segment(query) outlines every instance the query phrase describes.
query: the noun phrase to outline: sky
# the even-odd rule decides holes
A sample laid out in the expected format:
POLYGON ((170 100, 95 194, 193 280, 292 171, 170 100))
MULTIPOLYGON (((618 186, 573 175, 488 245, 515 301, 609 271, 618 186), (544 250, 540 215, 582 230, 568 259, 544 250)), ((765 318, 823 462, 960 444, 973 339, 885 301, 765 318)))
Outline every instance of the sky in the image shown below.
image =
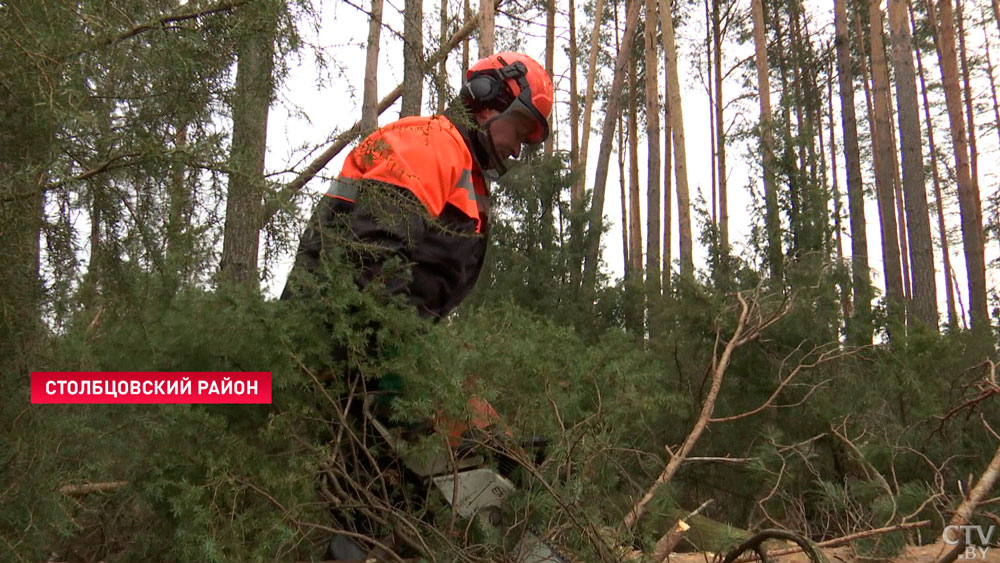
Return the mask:
MULTIPOLYGON (((324 148, 330 138, 359 120, 368 18, 358 8, 339 0, 322 0, 314 5, 321 15, 317 27, 302 26, 303 37, 308 46, 289 61, 289 73, 270 112, 266 169, 273 171, 299 170, 324 148), (324 68, 316 64, 315 49, 320 49, 329 64, 324 68)), ((692 14, 688 25, 678 28, 689 185, 693 203, 698 192, 710 202, 712 156, 710 150, 709 99, 695 58, 703 57, 704 13, 692 14)), ((743 161, 748 148, 731 144, 727 153, 731 242, 737 255, 750 230, 748 185, 760 183, 743 161)), ((621 200, 616 158, 613 154, 604 212, 613 226, 603 239, 605 260, 612 276, 622 276, 621 200)), ((397 35, 382 28, 378 82, 379 99, 399 83, 402 76, 402 41, 397 35)), ((988 125, 993 112, 984 112, 980 118, 980 181, 983 199, 997 190, 996 156, 999 152, 995 128, 988 125)), ((524 22, 517 32, 498 30, 497 50, 505 49, 504 40, 514 35, 525 40, 522 51, 544 61, 543 21, 524 22)), ((568 97, 568 61, 559 45, 566 42, 565 19, 559 18, 558 24, 555 86, 557 91, 556 120, 563 119, 568 97)), ((871 196, 867 202, 869 257, 875 284, 881 288, 881 251, 876 201, 871 196)), ((832 38, 833 17, 831 4, 824 0, 805 0, 815 25, 810 32, 832 38)), ((953 263, 961 290, 966 291, 956 205, 948 218, 953 263)), ((598 106, 595 110, 587 175, 588 183, 593 179, 603 110, 598 106)), ((291 265, 291 256, 284 257, 267 283, 270 294, 279 294, 291 265)), ((425 0, 425 41, 437 35, 438 0, 425 0)), ((732 108, 726 118, 757 121, 757 100, 753 99, 732 108)), ((402 30, 401 2, 394 0, 385 4, 384 23, 396 31, 402 30)), ((724 48, 727 66, 753 53, 749 46, 724 48)), ((453 88, 460 84, 460 56, 457 49, 447 62, 453 88)), ((336 176, 349 149, 344 150, 322 170, 321 175, 336 176)), ((723 88, 727 101, 739 94, 738 73, 731 75, 723 88)), ((937 250, 939 308, 944 312, 944 287, 940 254, 937 250)), ((558 148, 569 148, 569 127, 555 127, 558 148)), ((398 102, 379 117, 382 126, 400 117, 398 102)), ((847 188, 842 152, 838 156, 838 183, 843 194, 847 188)), ((939 146, 948 142, 947 122, 942 120, 935 131, 939 146)), ((325 182, 317 177, 304 188, 315 195, 325 192, 325 182)), ((858 87, 856 102, 859 118, 864 117, 864 92, 858 87)), ((695 267, 705 264, 706 252, 695 243, 695 267)), ((987 263, 998 258, 1000 247, 987 244, 987 263)), ((977 51, 984 40, 971 33, 969 51, 977 51)), ((838 97, 835 101, 837 144, 841 144, 838 97)), ((274 174, 276 181, 289 181, 295 174, 288 172, 274 174)), ((425 87, 425 114, 433 113, 427 107, 433 100, 425 87)), ((749 0, 737 0, 737 10, 749 10, 749 0)), ((870 188, 873 171, 864 169, 865 181, 870 188)), ((471 45, 472 61, 476 59, 477 47, 474 37, 471 45)), ((646 163, 645 144, 640 147, 640 163, 646 163)), ((932 237, 938 242, 936 222, 932 217, 932 237)), ((850 251, 850 238, 844 233, 844 251, 850 251)), ((673 258, 678 255, 675 222, 673 258)), ((989 275, 988 286, 997 287, 995 276, 989 275)), ((932 198, 932 184, 927 176, 928 198, 932 198)), ((303 209, 300 215, 304 224, 310 209, 303 209)), ((645 192, 643 188, 642 215, 645 220, 645 192)), ((645 172, 640 171, 640 185, 645 186, 645 172)), ((578 34, 578 41, 587 41, 590 36, 578 34)), ((828 143, 829 133, 824 122, 824 138, 828 143)), ((578 9, 578 26, 583 19, 582 10, 578 9)), ((925 66, 934 57, 924 54, 925 66)), ((945 185, 944 190, 954 192, 954 186, 945 185)), ((772 105, 777 99, 777 92, 772 92, 772 105)), ((498 25, 504 25, 504 19, 498 16, 498 25)), ((565 2, 559 1, 560 9, 565 10, 565 2)), ((840 94, 835 83, 834 96, 840 94)))

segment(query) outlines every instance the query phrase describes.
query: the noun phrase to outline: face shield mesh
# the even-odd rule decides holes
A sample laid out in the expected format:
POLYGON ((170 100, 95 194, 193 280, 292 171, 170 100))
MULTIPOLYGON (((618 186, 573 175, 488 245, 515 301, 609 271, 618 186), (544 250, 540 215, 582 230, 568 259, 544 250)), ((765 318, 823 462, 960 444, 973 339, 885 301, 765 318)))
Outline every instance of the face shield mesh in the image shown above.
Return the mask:
POLYGON ((549 134, 549 130, 547 121, 530 102, 530 98, 525 104, 524 93, 517 98, 502 112, 498 118, 508 120, 515 125, 525 143, 532 144, 543 143, 549 134))

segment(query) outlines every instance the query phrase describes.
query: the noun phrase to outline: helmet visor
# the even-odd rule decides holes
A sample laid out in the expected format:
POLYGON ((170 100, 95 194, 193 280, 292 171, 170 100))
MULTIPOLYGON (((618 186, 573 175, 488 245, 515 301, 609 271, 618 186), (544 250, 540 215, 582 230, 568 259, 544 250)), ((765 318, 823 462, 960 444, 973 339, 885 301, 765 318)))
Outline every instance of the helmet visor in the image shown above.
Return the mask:
POLYGON ((547 121, 530 101, 530 93, 528 98, 523 91, 501 114, 498 118, 507 120, 514 124, 523 142, 530 144, 538 144, 544 142, 549 134, 549 127, 547 121))

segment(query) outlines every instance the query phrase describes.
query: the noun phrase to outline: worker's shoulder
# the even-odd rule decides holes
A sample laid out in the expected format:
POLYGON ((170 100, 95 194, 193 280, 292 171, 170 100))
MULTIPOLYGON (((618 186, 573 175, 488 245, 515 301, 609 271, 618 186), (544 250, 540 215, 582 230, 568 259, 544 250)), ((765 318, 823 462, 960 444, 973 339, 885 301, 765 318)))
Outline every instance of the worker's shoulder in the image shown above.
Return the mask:
POLYGON ((440 115, 433 116, 411 116, 402 118, 381 128, 382 134, 392 136, 418 145, 422 144, 435 145, 437 149, 446 148, 439 145, 444 144, 465 150, 465 142, 459 130, 447 117, 440 115))

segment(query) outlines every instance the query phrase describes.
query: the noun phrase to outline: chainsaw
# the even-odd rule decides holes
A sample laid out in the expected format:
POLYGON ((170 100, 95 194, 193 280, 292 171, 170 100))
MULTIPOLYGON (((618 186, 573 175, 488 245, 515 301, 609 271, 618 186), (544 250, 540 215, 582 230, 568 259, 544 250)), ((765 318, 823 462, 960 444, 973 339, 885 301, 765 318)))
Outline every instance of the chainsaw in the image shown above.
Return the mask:
POLYGON ((519 529, 505 519, 503 511, 504 501, 517 489, 512 481, 486 464, 486 456, 473 453, 475 449, 467 438, 470 427, 483 430, 499 420, 499 416, 484 399, 471 399, 470 404, 473 414, 469 424, 438 420, 436 425, 448 438, 449 447, 417 451, 405 439, 399 429, 388 427, 373 414, 371 399, 365 401, 364 411, 367 421, 391 447, 404 465, 417 476, 430 482, 460 517, 468 519, 477 519, 484 525, 498 531, 501 537, 517 536, 517 540, 505 555, 511 561, 518 563, 571 563, 569 559, 541 535, 530 529, 519 529))

